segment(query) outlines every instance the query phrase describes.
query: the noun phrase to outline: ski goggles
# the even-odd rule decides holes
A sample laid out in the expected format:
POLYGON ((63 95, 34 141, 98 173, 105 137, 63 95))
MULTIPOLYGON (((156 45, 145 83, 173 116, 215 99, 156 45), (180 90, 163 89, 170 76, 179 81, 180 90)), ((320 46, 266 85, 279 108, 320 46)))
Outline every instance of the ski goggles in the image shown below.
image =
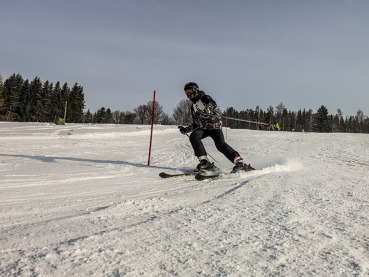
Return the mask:
POLYGON ((185 90, 186 95, 192 95, 193 93, 193 89, 192 88, 190 89, 185 90))

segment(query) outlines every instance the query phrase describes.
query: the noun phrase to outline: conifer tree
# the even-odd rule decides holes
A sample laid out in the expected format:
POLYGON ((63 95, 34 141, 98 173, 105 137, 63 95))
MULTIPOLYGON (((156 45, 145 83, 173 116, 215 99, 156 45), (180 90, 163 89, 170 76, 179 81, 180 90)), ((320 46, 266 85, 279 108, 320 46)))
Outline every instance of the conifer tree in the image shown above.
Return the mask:
POLYGON ((92 123, 93 121, 93 116, 90 111, 89 109, 88 109, 84 116, 84 123, 92 123))
POLYGON ((70 93, 70 89, 68 86, 67 82, 65 83, 64 83, 61 89, 59 97, 59 101, 58 101, 60 106, 58 108, 59 112, 59 116, 60 118, 64 118, 65 106, 66 104, 67 106, 67 116, 68 118, 69 107, 67 102, 69 93, 70 93))
POLYGON ((68 109, 67 117, 69 122, 78 123, 83 121, 83 112, 85 105, 83 90, 83 87, 79 86, 76 82, 70 91, 67 98, 68 100, 67 111, 68 109))
POLYGON ((29 89, 29 97, 28 102, 26 108, 26 121, 38 121, 40 117, 42 110, 42 102, 41 95, 42 87, 42 83, 39 77, 35 77, 35 79, 31 81, 29 89))
POLYGON ((49 112, 49 117, 48 121, 51 122, 57 123, 58 118, 59 118, 58 114, 58 110, 60 105, 59 100, 60 90, 61 90, 60 86, 60 82, 56 82, 55 86, 53 86, 51 91, 50 92, 48 112, 49 112))
POLYGON ((113 122, 113 115, 110 108, 109 107, 106 111, 106 113, 105 118, 103 123, 112 124, 113 122))
POLYGON ((42 92, 42 101, 41 101, 43 109, 41 115, 42 121, 47 122, 53 121, 52 116, 52 110, 53 102, 52 104, 53 94, 53 83, 51 83, 47 80, 43 85, 42 92))
POLYGON ((296 125, 295 129, 296 131, 300 131, 302 130, 303 122, 303 118, 301 108, 297 113, 296 121, 296 125))
POLYGON ((94 119, 94 123, 104 123, 106 115, 106 111, 105 107, 103 107, 99 109, 95 114, 94 119))
POLYGON ((4 103, 5 111, 7 120, 12 121, 16 119, 17 118, 16 113, 17 108, 18 104, 19 95, 20 95, 22 87, 24 81, 21 75, 19 74, 14 74, 8 78, 4 83, 3 87, 4 103))
MULTIPOLYGON (((230 108, 225 109, 223 113, 223 117, 224 116, 231 118, 239 118, 239 112, 235 109, 232 107, 228 107, 230 108)), ((240 122, 235 120, 227 120, 227 127, 236 129, 239 128, 240 128, 240 122)))
POLYGON ((284 121, 281 126, 282 130, 287 131, 295 131, 296 129, 297 120, 296 117, 296 113, 295 113, 291 111, 287 111, 286 115, 284 117, 284 121))
POLYGON ((316 132, 330 132, 331 130, 330 120, 329 117, 327 108, 323 105, 317 110, 317 112, 314 116, 313 127, 313 131, 316 132))
POLYGON ((27 113, 26 115, 27 108, 29 101, 29 90, 30 86, 29 81, 30 80, 26 79, 23 84, 22 87, 21 92, 19 96, 18 104, 16 112, 18 121, 19 121, 23 122, 27 120, 27 113))

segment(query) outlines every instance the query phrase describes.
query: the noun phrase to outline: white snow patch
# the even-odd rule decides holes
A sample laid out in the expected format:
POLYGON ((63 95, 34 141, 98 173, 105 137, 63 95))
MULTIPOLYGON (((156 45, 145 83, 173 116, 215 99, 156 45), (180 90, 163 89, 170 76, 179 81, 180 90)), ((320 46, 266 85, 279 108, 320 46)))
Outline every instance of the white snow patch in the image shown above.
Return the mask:
MULTIPOLYGON (((259 170, 200 183, 191 176, 171 179, 159 179, 158 174, 163 171, 172 172, 194 168, 197 162, 187 137, 180 134, 175 126, 155 126, 151 167, 147 166, 150 126, 122 125, 94 125, 68 124, 63 126, 35 123, 29 124, 0 122, 0 276, 274 276, 369 276, 369 200, 369 136, 361 134, 320 134, 227 130, 228 143, 240 153, 246 161, 259 170)), ((216 166, 229 173, 233 166, 215 147, 211 139, 204 139, 205 147, 217 161, 216 166)))

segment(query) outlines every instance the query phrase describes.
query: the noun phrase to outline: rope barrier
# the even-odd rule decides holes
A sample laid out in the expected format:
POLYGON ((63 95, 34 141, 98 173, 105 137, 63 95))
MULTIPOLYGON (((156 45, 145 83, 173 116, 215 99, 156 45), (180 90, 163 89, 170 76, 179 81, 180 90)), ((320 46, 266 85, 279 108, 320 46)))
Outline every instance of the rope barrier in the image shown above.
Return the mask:
POLYGON ((262 122, 259 122, 247 120, 241 119, 230 117, 225 116, 221 116, 222 118, 234 120, 239 121, 251 123, 259 124, 261 123, 266 126, 269 125, 270 125, 270 124, 262 122))

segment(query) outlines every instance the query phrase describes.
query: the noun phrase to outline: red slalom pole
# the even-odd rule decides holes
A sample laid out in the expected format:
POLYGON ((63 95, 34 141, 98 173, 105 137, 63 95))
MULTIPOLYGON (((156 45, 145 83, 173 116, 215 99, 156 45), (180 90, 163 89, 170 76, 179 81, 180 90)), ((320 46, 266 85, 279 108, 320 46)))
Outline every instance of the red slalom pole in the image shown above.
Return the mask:
POLYGON ((155 118, 156 101, 156 91, 154 90, 153 100, 152 113, 151 127, 150 140, 149 151, 148 162, 148 166, 150 166, 151 162, 151 155, 152 145, 153 129, 155 118))

